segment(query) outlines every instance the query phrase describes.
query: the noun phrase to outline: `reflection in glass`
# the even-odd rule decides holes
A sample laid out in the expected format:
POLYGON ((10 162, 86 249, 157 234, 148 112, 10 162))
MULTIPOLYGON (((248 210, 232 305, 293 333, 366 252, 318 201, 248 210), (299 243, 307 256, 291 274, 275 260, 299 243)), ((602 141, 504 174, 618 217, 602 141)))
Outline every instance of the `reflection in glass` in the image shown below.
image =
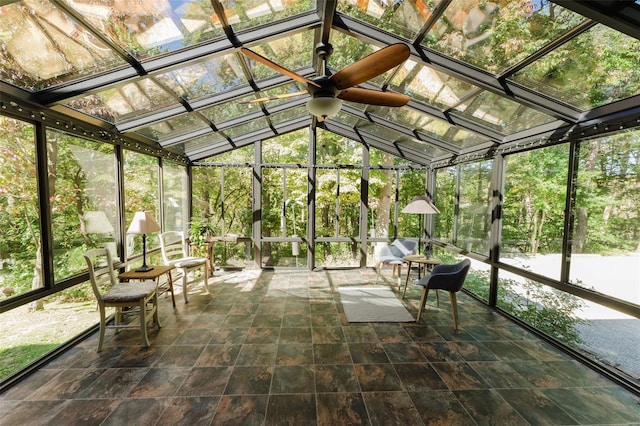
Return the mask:
POLYGON ((440 1, 438 0, 419 0, 390 2, 376 1, 340 0, 338 3, 338 11, 364 21, 409 40, 415 37, 440 1))
POLYGON ((89 115, 114 124, 121 123, 131 119, 135 119, 163 108, 178 105, 178 101, 148 77, 135 82, 123 84, 70 101, 65 105, 89 115))
POLYGON ((54 276, 56 281, 72 276, 86 269, 86 264, 82 255, 87 249, 98 248, 106 248, 110 250, 114 260, 119 260, 116 244, 116 226, 119 219, 117 197, 116 172, 113 146, 85 140, 53 130, 47 130, 48 151, 55 154, 49 164, 50 187, 55 193, 50 194, 51 204, 54 262, 54 276))
POLYGON ((640 306, 640 257, 638 252, 640 229, 640 200, 638 193, 637 183, 640 179, 640 129, 582 142, 580 146, 576 204, 570 264, 570 282, 635 304, 640 306))
POLYGON ((572 28, 582 21, 582 17, 554 3, 547 1, 525 1, 489 2, 482 0, 453 0, 423 41, 423 45, 474 65, 493 73, 498 74, 530 55, 556 37, 572 28))
POLYGON ((219 19, 210 2, 197 0, 172 1, 168 0, 146 1, 109 1, 107 6, 103 0, 76 1, 72 0, 62 0, 71 8, 80 14, 91 24, 123 49, 139 59, 144 59, 160 54, 172 52, 205 41, 214 39, 224 35, 219 19))
POLYGON ((241 2, 229 2, 225 1, 221 2, 225 8, 225 15, 227 20, 231 25, 235 31, 256 27, 263 24, 271 23, 305 12, 310 11, 316 8, 316 4, 315 0, 298 0, 294 1, 282 0, 244 0, 241 2))
POLYGON ((581 109, 586 109, 610 103, 640 93, 640 41, 602 25, 597 25, 591 29, 515 74, 513 80, 581 109))
POLYGON ((498 94, 486 91, 483 91, 471 99, 456 107, 456 112, 467 118, 482 124, 504 134, 508 134, 532 128, 536 126, 554 121, 554 117, 525 106, 519 103, 498 94))
MULTIPOLYGON (((33 125, 0 115, 0 162, 2 169, 0 176, 0 225, 3 235, 0 241, 0 282, 2 287, 7 289, 2 296, 13 297, 44 286, 41 261, 42 257, 42 247, 40 237, 38 198, 37 194, 35 137, 33 125)), ((42 306, 42 302, 37 302, 42 306)))
POLYGON ((391 88, 397 91, 408 95, 415 99, 437 107, 452 107, 460 102, 463 97, 476 88, 475 86, 436 70, 430 66, 419 64, 415 61, 409 59, 401 66, 399 71, 394 76, 391 82, 391 88))
POLYGON ((490 187, 492 176, 492 168, 493 160, 486 160, 460 165, 460 172, 459 208, 456 226, 456 245, 470 252, 474 252, 489 255, 489 247, 488 243, 490 236, 491 214, 489 210, 489 203, 491 198, 490 187))
POLYGON ((189 100, 198 99, 208 96, 225 92, 246 82, 244 74, 235 54, 231 54, 214 58, 199 63, 174 70, 167 73, 158 75, 157 78, 169 87, 179 96, 189 100))
POLYGON ((100 40, 48 1, 25 0, 13 2, 1 2, 0 23, 0 61, 3 65, 0 69, 0 79, 29 90, 40 90, 59 84, 75 80, 86 76, 126 65, 123 59, 100 40))
POLYGON ((501 261, 522 267, 537 273, 556 279, 560 278, 561 259, 569 149, 568 144, 554 146, 506 156, 504 199, 502 210, 503 219, 501 252, 501 261))

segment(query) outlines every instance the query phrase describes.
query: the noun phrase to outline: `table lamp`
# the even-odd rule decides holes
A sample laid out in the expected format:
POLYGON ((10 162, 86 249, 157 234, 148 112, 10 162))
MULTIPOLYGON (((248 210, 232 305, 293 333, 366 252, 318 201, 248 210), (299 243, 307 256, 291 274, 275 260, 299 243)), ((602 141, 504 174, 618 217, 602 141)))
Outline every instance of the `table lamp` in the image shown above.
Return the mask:
POLYGON ((146 263, 146 234, 162 230, 150 211, 140 211, 135 213, 134 217, 127 231, 127 234, 142 234, 143 248, 143 265, 135 271, 138 272, 147 272, 153 269, 152 267, 148 267, 146 263))

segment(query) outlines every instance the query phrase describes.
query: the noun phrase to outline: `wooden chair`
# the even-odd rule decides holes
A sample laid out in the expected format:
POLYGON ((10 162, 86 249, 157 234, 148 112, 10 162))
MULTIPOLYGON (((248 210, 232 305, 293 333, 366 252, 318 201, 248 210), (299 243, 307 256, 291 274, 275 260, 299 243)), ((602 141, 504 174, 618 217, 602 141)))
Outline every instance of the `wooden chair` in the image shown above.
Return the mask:
MULTIPOLYGON (((429 290, 436 289, 436 296, 439 289, 448 291, 450 295, 454 322, 454 330, 458 331, 458 318, 456 294, 462 287, 470 268, 471 263, 469 259, 465 259, 457 264, 444 264, 436 265, 431 272, 418 281, 417 284, 423 286, 420 304, 417 316, 416 322, 420 321, 421 315, 426 303, 429 290)), ((439 304, 438 298, 436 303, 439 304)))
MULTIPOLYGON (((133 283, 121 283, 116 280, 111 254, 109 250, 102 248, 87 251, 84 255, 89 271, 89 275, 93 291, 97 300, 100 317, 100 333, 97 352, 101 352, 106 328, 115 328, 117 333, 120 329, 140 329, 144 345, 150 346, 147 331, 147 323, 150 316, 159 329, 161 325, 158 317, 157 298, 157 284, 153 281, 148 281, 133 283), (122 324, 124 307, 138 307, 139 325, 129 323, 122 324), (115 307, 115 325, 106 325, 106 307, 115 307)), ((134 311, 127 311, 128 314, 134 311)))
POLYGON ((168 231, 160 234, 160 243, 163 261, 167 265, 173 265, 182 277, 183 294, 185 302, 188 303, 188 293, 187 289, 188 281, 188 274, 193 271, 203 268, 204 274, 204 284, 209 293, 208 280, 209 274, 206 257, 193 257, 188 255, 188 247, 184 233, 179 231, 168 231))

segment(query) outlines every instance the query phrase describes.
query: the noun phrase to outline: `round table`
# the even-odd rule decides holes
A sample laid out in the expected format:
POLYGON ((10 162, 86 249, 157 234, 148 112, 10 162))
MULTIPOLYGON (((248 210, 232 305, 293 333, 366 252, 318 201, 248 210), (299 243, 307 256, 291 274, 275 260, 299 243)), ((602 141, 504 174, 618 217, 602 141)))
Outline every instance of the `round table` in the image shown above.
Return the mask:
POLYGON ((411 272, 411 267, 413 263, 418 264, 418 275, 420 278, 420 269, 424 268, 427 270, 434 266, 442 263, 440 259, 433 257, 428 257, 424 255, 409 255, 403 257, 403 260, 407 262, 408 265, 407 272, 403 294, 403 299, 404 299, 406 292, 407 287, 411 272))

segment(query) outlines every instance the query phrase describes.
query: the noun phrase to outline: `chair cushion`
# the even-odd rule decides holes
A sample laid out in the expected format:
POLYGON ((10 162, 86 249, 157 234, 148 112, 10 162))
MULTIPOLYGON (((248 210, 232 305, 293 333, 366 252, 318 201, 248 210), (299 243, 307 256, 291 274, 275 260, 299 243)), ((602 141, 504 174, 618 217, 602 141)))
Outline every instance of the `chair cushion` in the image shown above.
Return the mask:
POLYGON ((145 282, 121 283, 117 284, 114 286, 107 292, 102 295, 103 302, 135 302, 152 294, 156 289, 156 283, 153 281, 143 281, 145 282))
POLYGON ((202 265, 206 262, 206 258, 189 257, 184 258, 176 259, 168 261, 168 265, 172 265, 178 268, 189 268, 198 266, 202 265))

